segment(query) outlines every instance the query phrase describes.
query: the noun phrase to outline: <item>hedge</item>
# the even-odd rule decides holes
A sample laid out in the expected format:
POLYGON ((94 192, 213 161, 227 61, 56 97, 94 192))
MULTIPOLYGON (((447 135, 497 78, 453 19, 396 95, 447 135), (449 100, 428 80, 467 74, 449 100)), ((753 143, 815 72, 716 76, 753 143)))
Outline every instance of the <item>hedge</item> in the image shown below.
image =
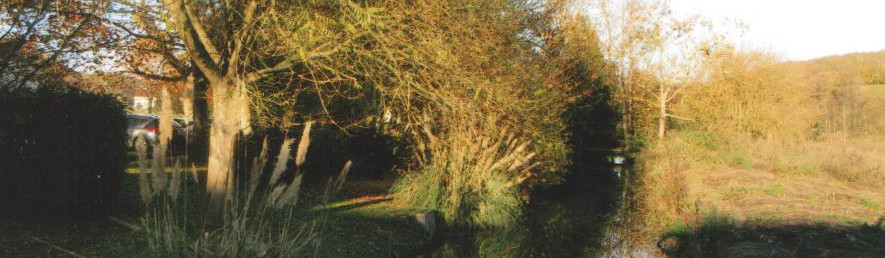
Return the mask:
POLYGON ((34 90, 30 89, 9 90, 0 88, 0 216, 7 218, 19 218, 46 221, 76 221, 105 215, 116 202, 127 159, 125 106, 113 96, 93 93, 71 88, 45 87, 34 90))

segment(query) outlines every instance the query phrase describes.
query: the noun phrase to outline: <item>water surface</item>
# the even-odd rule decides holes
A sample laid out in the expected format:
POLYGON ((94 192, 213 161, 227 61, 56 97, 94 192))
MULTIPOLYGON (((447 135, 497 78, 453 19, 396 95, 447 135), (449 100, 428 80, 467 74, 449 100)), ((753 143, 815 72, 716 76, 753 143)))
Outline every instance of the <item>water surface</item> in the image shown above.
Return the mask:
POLYGON ((581 172, 573 174, 564 185, 534 192, 526 209, 525 217, 520 226, 508 229, 448 232, 434 240, 419 257, 630 257, 648 256, 629 247, 622 235, 627 228, 620 214, 623 195, 621 176, 628 172, 619 163, 623 163, 623 159, 600 158, 595 164, 599 165, 588 167, 581 172))

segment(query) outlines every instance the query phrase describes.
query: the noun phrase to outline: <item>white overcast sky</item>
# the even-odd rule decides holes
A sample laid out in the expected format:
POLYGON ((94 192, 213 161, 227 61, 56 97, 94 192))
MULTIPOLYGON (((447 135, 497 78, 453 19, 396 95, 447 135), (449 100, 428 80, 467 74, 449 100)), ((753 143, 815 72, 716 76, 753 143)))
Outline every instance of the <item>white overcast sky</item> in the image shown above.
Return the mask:
POLYGON ((751 47, 778 53, 787 60, 805 60, 818 57, 855 52, 865 52, 885 50, 885 0, 670 0, 670 5, 675 12, 686 15, 697 14, 716 21, 728 19, 736 19, 748 25, 748 30, 743 34, 742 43, 751 47))

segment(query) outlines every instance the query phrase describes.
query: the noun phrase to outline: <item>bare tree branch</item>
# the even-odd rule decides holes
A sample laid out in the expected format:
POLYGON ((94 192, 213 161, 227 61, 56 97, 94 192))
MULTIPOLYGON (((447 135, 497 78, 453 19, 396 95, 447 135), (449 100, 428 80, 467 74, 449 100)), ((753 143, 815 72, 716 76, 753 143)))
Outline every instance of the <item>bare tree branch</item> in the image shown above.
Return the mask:
MULTIPOLYGON (((258 81, 267 77, 275 73, 282 72, 292 69, 303 63, 304 60, 299 61, 299 58, 292 57, 281 62, 273 66, 258 70, 257 70, 246 75, 245 80, 248 83, 258 81)), ((359 35, 350 38, 346 41, 339 44, 333 48, 321 51, 313 51, 306 56, 307 60, 331 56, 350 44, 354 38, 358 38, 363 35, 359 35)), ((317 48, 319 49, 332 43, 328 42, 317 48)))
MULTIPOLYGON (((187 21, 190 25, 190 29, 198 36, 197 38, 216 64, 218 66, 221 58, 221 52, 219 52, 206 32, 202 23, 193 12, 192 8, 187 3, 181 3, 187 16, 187 21)), ((184 2, 184 0, 179 1, 184 2)))
POLYGON ((39 72, 43 69, 49 64, 55 61, 55 60, 60 54, 62 49, 66 48, 77 33, 78 34, 82 30, 83 26, 87 24, 90 20, 89 16, 85 16, 81 21, 74 29, 70 34, 66 35, 59 47, 57 51, 54 51, 52 55, 41 63, 39 66, 33 67, 32 71, 20 81, 18 87, 22 87, 39 72))
POLYGON ((204 45, 202 41, 194 40, 200 36, 193 25, 201 23, 189 16, 185 10, 187 4, 182 0, 164 0, 168 10, 173 17, 180 32, 189 35, 181 35, 187 48, 191 54, 191 58, 195 64, 199 67, 203 74, 211 81, 217 81, 221 79, 221 75, 218 64, 212 56, 211 52, 216 52, 214 46, 210 45, 204 45))
POLYGON ((231 68, 227 71, 229 76, 234 76, 238 69, 238 65, 243 45, 246 38, 249 34, 249 30, 251 29, 254 22, 254 14, 257 8, 257 3, 255 0, 251 0, 246 8, 243 22, 243 26, 238 30, 234 44, 234 49, 230 58, 230 64, 231 68))
POLYGON ((672 117, 677 119, 690 121, 694 121, 693 119, 689 118, 682 117, 671 114, 670 115, 669 113, 665 115, 668 117, 672 117))
POLYGON ((159 75, 151 73, 149 73, 137 68, 132 68, 130 71, 131 73, 150 79, 171 82, 178 82, 183 80, 188 77, 186 73, 181 73, 177 76, 169 76, 159 75))

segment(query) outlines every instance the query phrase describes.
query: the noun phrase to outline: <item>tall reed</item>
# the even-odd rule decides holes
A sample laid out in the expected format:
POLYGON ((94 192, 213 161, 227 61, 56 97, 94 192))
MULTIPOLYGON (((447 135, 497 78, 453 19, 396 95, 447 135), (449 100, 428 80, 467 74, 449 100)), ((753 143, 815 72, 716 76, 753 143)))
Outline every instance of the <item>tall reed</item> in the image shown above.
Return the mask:
MULTIPOLYGON (((296 173, 291 181, 284 180, 287 164, 291 158, 293 139, 285 139, 266 183, 269 191, 265 193, 260 188, 263 170, 268 160, 267 139, 264 139, 261 150, 253 161, 247 178, 245 192, 238 189, 233 190, 231 209, 223 226, 219 228, 205 228, 200 221, 201 216, 193 214, 187 205, 187 196, 181 199, 174 197, 180 190, 175 185, 187 180, 182 180, 179 174, 172 174, 169 187, 157 188, 149 182, 148 173, 144 167, 141 172, 139 185, 147 208, 145 215, 141 218, 139 225, 128 225, 144 232, 147 245, 147 256, 164 257, 290 257, 307 255, 319 245, 317 221, 297 221, 294 215, 304 172, 300 169, 306 159, 306 155, 310 142, 310 131, 311 123, 308 123, 296 148, 296 173), (170 194, 159 194, 165 191, 170 194)), ((328 200, 329 196, 342 188, 351 165, 348 161, 337 178, 329 182, 324 200, 328 200)), ((139 164, 146 168, 146 156, 143 145, 139 150, 139 164)), ((177 160, 172 170, 178 173, 183 172, 177 160)))
POLYGON ((471 128, 453 130, 442 137, 431 136, 427 144, 430 154, 430 160, 423 164, 420 170, 408 174, 397 181, 393 189, 395 197, 416 206, 439 211, 451 225, 462 227, 501 228, 512 226, 517 223, 522 214, 523 199, 520 194, 521 183, 531 175, 531 171, 535 164, 531 161, 535 154, 529 149, 530 141, 521 139, 514 133, 510 133, 505 130, 484 132, 471 128))

